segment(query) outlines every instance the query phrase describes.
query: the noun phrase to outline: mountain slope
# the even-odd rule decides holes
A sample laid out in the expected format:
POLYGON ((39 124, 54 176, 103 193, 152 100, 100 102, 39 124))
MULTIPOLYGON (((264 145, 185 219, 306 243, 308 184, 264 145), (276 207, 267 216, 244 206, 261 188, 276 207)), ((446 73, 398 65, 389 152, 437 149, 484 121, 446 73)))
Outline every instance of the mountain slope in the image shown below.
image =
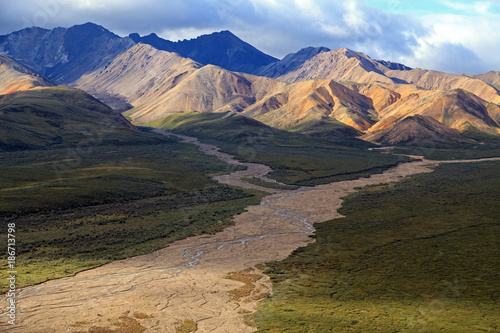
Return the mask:
POLYGON ((138 122, 150 122, 176 112, 193 111, 209 112, 216 111, 240 111, 252 104, 259 95, 265 94, 268 89, 282 83, 266 78, 231 72, 219 67, 211 65, 204 66, 190 59, 184 58, 174 53, 158 50, 148 45, 142 44, 137 44, 114 60, 104 71, 99 71, 85 76, 80 80, 76 82, 76 86, 82 89, 89 90, 106 91, 112 93, 120 94, 136 108, 127 112, 138 122))
MULTIPOLYGON (((314 79, 327 78, 342 82, 350 88, 369 98, 379 120, 369 131, 374 132, 393 126, 395 122, 407 116, 418 114, 431 117, 449 127, 463 131, 469 128, 492 134, 498 135, 500 92, 493 86, 484 81, 495 83, 499 80, 496 72, 487 73, 482 76, 456 75, 420 69, 412 69, 401 64, 374 60, 364 54, 346 49, 340 49, 333 51, 320 53, 307 60, 295 69, 277 78, 289 82, 297 82, 307 79, 314 79)), ((357 128, 364 130, 368 128, 357 128)))
POLYGON ((120 96, 128 102, 133 104, 134 106, 153 103, 163 91, 158 91, 158 87, 162 87, 166 90, 174 86, 188 75, 197 69, 202 67, 202 65, 173 53, 160 51, 148 45, 142 44, 137 44, 115 58, 109 65, 102 69, 85 75, 74 83, 75 86, 91 93, 104 92, 120 96))
POLYGON ((485 82, 495 87, 495 88, 500 89, 500 71, 492 71, 478 75, 473 76, 473 78, 475 78, 485 82))
POLYGON ((358 130, 366 130, 376 123, 376 116, 372 109, 373 107, 370 99, 332 80, 309 80, 301 82, 279 86, 254 104, 243 111, 243 113, 274 127, 285 129, 300 128, 303 122, 317 122, 316 125, 325 125, 329 123, 319 119, 331 118, 358 130))
POLYGON ((385 72, 385 75, 402 80, 408 83, 417 85, 425 89, 432 90, 443 90, 462 89, 472 93, 485 100, 496 104, 500 104, 500 92, 495 88, 484 81, 467 75, 457 74, 449 74, 430 70, 420 69, 414 69, 409 71, 390 70, 385 72))
POLYGON ((0 54, 0 94, 7 94, 18 91, 31 89, 37 87, 51 86, 53 85, 50 81, 31 69, 4 55, 0 54))
POLYGON ((277 78, 287 82, 295 82, 307 79, 331 79, 341 82, 369 83, 380 82, 388 84, 413 84, 428 90, 443 90, 462 89, 470 92, 489 102, 500 104, 500 93, 496 88, 484 81, 497 82, 494 74, 473 77, 469 75, 459 74, 449 74, 435 71, 420 69, 412 69, 401 64, 374 60, 362 53, 343 48, 333 51, 320 53, 306 61, 298 67, 277 78))
POLYGON ((30 149, 64 144, 66 146, 78 145, 79 149, 90 149, 92 145, 109 144, 134 144, 142 142, 157 143, 159 139, 150 137, 141 133, 122 116, 83 91, 66 87, 48 87, 34 90, 22 91, 0 96, 0 120, 2 124, 0 128, 0 150, 7 150, 30 149))
POLYGON ((279 60, 266 54, 240 39, 228 30, 205 35, 193 39, 174 42, 160 38, 154 33, 142 37, 137 34, 132 34, 128 36, 137 43, 149 44, 157 49, 177 53, 182 56, 188 58, 205 65, 210 64, 219 66, 228 70, 239 72, 251 73, 260 67, 266 66, 279 60))
POLYGON ((0 53, 3 53, 36 70, 58 84, 67 84, 77 79, 84 74, 105 66, 115 57, 133 45, 133 41, 128 38, 122 38, 93 23, 88 23, 81 25, 76 25, 70 28, 57 28, 50 30, 39 28, 28 28, 0 37, 0 53))
POLYGON ((462 136, 459 131, 450 128, 444 125, 433 118, 428 116, 414 115, 405 118, 395 123, 392 127, 370 134, 360 137, 363 139, 372 142, 388 145, 394 145, 427 146, 431 145, 434 147, 447 147, 459 146, 468 143, 474 142, 462 136))
MULTIPOLYGON (((138 44, 118 57, 104 70, 88 74, 76 83, 77 87, 88 90, 94 89, 115 94, 121 93, 135 108, 125 113, 138 123, 149 123, 173 113, 189 111, 210 112, 221 112, 228 111, 239 112, 273 126, 284 129, 298 125, 303 121, 308 121, 308 131, 318 117, 332 117, 338 122, 322 121, 322 126, 339 128, 340 123, 364 130, 375 123, 371 112, 372 106, 369 99, 331 80, 322 80, 291 84, 249 74, 231 72, 222 68, 212 65, 203 66, 189 59, 183 58, 176 54, 157 50, 148 45, 138 44)), ((357 133, 354 129, 345 133, 357 133)))
POLYGON ((197 112, 182 112, 173 114, 148 124, 148 126, 170 130, 174 130, 178 133, 183 133, 200 137, 215 139, 238 144, 243 143, 248 144, 248 138, 255 138, 262 141, 265 136, 266 141, 274 141, 274 143, 285 143, 289 144, 294 141, 308 144, 307 140, 316 143, 315 141, 304 136, 277 129, 269 126, 250 118, 230 112, 205 113, 197 112))
POLYGON ((376 82, 395 83, 399 82, 384 75, 383 68, 384 66, 365 55, 345 48, 327 52, 322 52, 311 58, 295 69, 280 76, 276 79, 288 82, 294 82, 311 79, 331 79, 342 82, 356 82, 363 83, 376 82))
POLYGON ((391 127, 398 121, 407 117, 417 115, 428 116, 438 121, 448 127, 463 132, 467 130, 473 129, 492 134, 500 134, 500 126, 497 119, 500 111, 500 107, 494 103, 489 103, 469 92, 459 89, 447 91, 439 90, 434 91, 421 89, 417 90, 410 89, 401 93, 399 99, 389 106, 379 112, 380 121, 368 130, 372 133, 391 127), (490 115, 496 115, 495 119, 490 115))

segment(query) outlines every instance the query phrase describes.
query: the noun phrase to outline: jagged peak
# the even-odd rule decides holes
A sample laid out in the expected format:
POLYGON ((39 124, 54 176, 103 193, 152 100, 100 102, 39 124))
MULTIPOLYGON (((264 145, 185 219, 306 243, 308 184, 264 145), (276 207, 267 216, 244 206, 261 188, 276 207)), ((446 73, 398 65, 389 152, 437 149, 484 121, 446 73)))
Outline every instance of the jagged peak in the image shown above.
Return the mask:
POLYGON ((381 60, 374 60, 377 62, 382 65, 391 70, 401 70, 403 71, 410 70, 414 69, 403 64, 389 61, 381 60))

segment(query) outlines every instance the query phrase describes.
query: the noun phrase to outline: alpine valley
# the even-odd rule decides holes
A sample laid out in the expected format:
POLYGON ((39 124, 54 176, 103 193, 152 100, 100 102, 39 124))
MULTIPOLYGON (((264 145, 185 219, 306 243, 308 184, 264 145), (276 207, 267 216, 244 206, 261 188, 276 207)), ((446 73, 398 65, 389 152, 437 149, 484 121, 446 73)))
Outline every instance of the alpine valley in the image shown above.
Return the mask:
MULTIPOLYGON (((20 326, 0 326, 11 332, 237 332, 491 332, 500 330, 498 269, 500 225, 500 71, 477 75, 445 73, 382 60, 346 48, 306 47, 281 59, 265 54, 226 30, 188 40, 168 41, 153 33, 143 36, 133 33, 123 38, 92 22, 67 28, 48 29, 33 27, 0 36, 0 214, 3 229, 15 225, 17 282, 20 326), (246 249, 211 256, 237 245, 246 249), (104 279, 108 284, 103 295, 91 294, 101 290, 104 279), (198 269, 207 276, 206 281, 192 273, 198 269), (181 284, 184 277, 191 287, 181 284)), ((7 265, 3 263, 1 292, 9 291, 7 265)), ((7 239, 0 240, 0 247, 7 248, 7 239)))

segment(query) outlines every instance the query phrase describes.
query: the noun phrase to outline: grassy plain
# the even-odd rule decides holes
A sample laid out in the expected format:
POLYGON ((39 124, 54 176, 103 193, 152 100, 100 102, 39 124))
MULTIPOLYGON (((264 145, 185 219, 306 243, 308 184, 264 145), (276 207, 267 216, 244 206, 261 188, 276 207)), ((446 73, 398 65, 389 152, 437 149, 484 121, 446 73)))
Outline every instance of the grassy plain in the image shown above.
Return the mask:
POLYGON ((498 242, 500 231, 500 161, 465 164, 448 164, 439 166, 434 173, 418 175, 399 183, 366 188, 358 193, 348 196, 340 212, 347 217, 315 225, 316 242, 297 250, 285 260, 268 264, 265 272, 272 278, 274 295, 263 302, 255 316, 259 332, 495 332, 500 330, 500 312, 498 305, 500 298, 500 248, 498 242))

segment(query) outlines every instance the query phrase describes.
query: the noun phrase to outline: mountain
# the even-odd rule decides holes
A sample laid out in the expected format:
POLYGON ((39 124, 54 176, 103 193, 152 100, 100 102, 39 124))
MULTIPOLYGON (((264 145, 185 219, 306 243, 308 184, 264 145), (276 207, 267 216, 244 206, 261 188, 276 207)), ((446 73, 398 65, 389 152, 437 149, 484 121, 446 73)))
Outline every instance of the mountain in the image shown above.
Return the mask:
POLYGON ((75 82, 74 85, 93 94, 98 92, 103 93, 105 92, 119 97, 123 100, 136 106, 143 105, 151 105, 161 96, 164 91, 175 85, 186 76, 202 66, 190 59, 181 57, 177 54, 168 52, 160 51, 151 46, 143 44, 137 44, 118 56, 104 68, 85 75, 75 82), (161 86, 163 90, 157 90, 161 86))
POLYGON ((203 65, 192 60, 167 51, 162 51, 145 44, 137 44, 114 60, 105 70, 92 73, 85 76, 76 82, 76 86, 82 89, 91 91, 95 90, 121 94, 135 108, 127 112, 135 122, 142 123, 150 122, 173 113, 189 111, 211 112, 218 111, 241 111, 253 104, 256 100, 278 85, 285 84, 271 79, 240 73, 235 73, 214 65, 203 65))
POLYGON ((410 116, 398 121, 391 127, 378 132, 362 136, 363 139, 368 141, 386 145, 399 145, 422 146, 440 148, 446 148, 460 146, 473 143, 473 141, 462 136, 459 131, 449 128, 433 118, 428 116, 415 115, 410 116))
POLYGON ((128 35, 134 42, 139 43, 148 44, 160 50, 177 53, 183 57, 192 59, 204 65, 210 64, 218 66, 226 69, 232 71, 248 73, 252 73, 261 67, 278 61, 279 60, 260 51, 251 45, 243 41, 229 31, 225 30, 220 32, 200 36, 194 39, 178 41, 174 42, 160 38, 154 33, 142 37, 136 33, 128 35))
POLYGON ((76 25, 70 28, 57 28, 50 30, 34 27, 25 29, 6 35, 0 36, 0 52, 7 55, 39 72, 57 84, 66 84, 74 81, 84 74, 105 66, 119 54, 132 46, 134 42, 128 38, 122 38, 93 23, 87 23, 82 25, 76 25))
POLYGON ((457 130, 461 132, 473 128, 485 132, 495 134, 500 134, 498 119, 500 111, 500 106, 486 101, 469 92, 460 89, 456 89, 447 91, 441 90, 421 90, 408 90, 402 93, 399 99, 379 113, 380 121, 368 130, 372 133, 393 126, 395 122, 406 117, 416 115, 428 116, 433 118, 446 126, 457 130))
MULTIPOLYGON (((446 126, 462 131, 475 129, 492 134, 498 134, 499 105, 488 102, 463 89, 443 90, 428 90, 415 85, 398 83, 392 81, 363 84, 354 83, 341 84, 331 79, 317 79, 288 83, 264 77, 241 73, 235 73, 214 65, 204 65, 174 53, 158 50, 149 45, 137 44, 114 59, 107 67, 88 74, 76 82, 76 86, 92 93, 96 91, 120 96, 134 107, 125 114, 137 123, 150 123, 174 113, 195 111, 204 112, 236 112, 276 128, 321 136, 337 137, 341 135, 355 136, 365 131, 372 133, 391 127, 397 121, 417 114, 432 117, 446 126)), ((383 65, 377 61, 370 62, 368 58, 360 59, 356 57, 351 61, 363 65, 366 70, 370 65, 381 73, 383 65)), ((323 51, 312 58, 331 56, 332 51, 323 51)), ((332 54, 338 55, 352 52, 345 49, 332 54)), ((365 70, 363 76, 372 75, 365 70)), ((386 71, 392 71, 386 66, 386 71)))
POLYGON ((480 79, 463 74, 449 74, 430 70, 420 69, 414 69, 409 71, 390 70, 385 72, 385 75, 392 78, 396 78, 409 84, 413 84, 429 90, 443 90, 462 89, 474 94, 485 100, 496 104, 500 104, 500 91, 496 88, 492 86, 480 79))
POLYGON ((148 45, 137 44, 114 60, 106 69, 86 75, 76 82, 76 86, 82 89, 120 94, 135 107, 125 114, 138 123, 149 123, 173 113, 190 111, 209 112, 220 112, 231 111, 240 113, 281 129, 293 128, 311 131, 311 126, 320 125, 324 130, 336 130, 341 129, 346 133, 360 133, 346 125, 362 130, 366 129, 375 123, 374 114, 370 100, 364 96, 331 80, 318 80, 289 84, 268 78, 242 73, 235 73, 214 65, 205 66, 177 54, 158 50, 148 45), (328 117, 337 121, 324 121, 328 117), (302 122, 307 122, 308 126, 300 126, 302 122))
POLYGON ((260 91, 260 83, 273 85, 280 84, 274 80, 238 73, 234 73, 217 66, 211 65, 204 66, 190 59, 182 57, 175 53, 158 50, 149 45, 143 44, 137 44, 114 60, 105 70, 86 75, 76 82, 76 86, 89 91, 96 90, 119 94, 136 108, 128 112, 134 120, 140 123, 150 122, 176 112, 193 111, 209 112, 219 111, 223 108, 234 110, 242 110, 255 101, 255 97, 260 91))
POLYGON ((480 75, 456 75, 421 69, 413 69, 402 64, 381 60, 375 60, 364 54, 344 48, 333 50, 321 47, 308 47, 279 60, 266 55, 227 31, 204 35, 194 39, 174 42, 163 39, 154 34, 142 37, 137 34, 122 38, 95 24, 88 23, 67 29, 57 28, 52 30, 29 28, 0 37, 0 51, 40 71, 41 75, 21 65, 17 65, 25 75, 31 76, 25 81, 4 69, 2 81, 6 92, 48 84, 39 80, 44 74, 57 83, 64 82, 87 91, 116 110, 124 113, 136 123, 150 123, 175 113, 196 111, 203 112, 235 112, 275 128, 322 137, 372 135, 401 123, 406 118, 418 115, 432 118, 449 128, 478 137, 498 136, 500 132, 500 72, 491 72, 480 75), (21 83, 11 86, 18 78, 21 83))
POLYGON ((52 86, 53 84, 47 79, 38 73, 7 56, 0 54, 0 94, 7 94, 18 91, 31 89, 37 87, 52 86))
POLYGON ((23 29, 0 37, 0 53, 7 55, 39 72, 58 84, 68 84, 75 81, 85 74, 104 67, 116 57, 137 43, 148 44, 158 49, 177 53, 183 57, 192 59, 204 65, 209 64, 216 65, 232 71, 251 73, 262 67, 278 61, 279 60, 266 54, 240 39, 228 30, 200 36, 194 39, 174 42, 160 38, 154 33, 142 37, 136 33, 131 34, 127 37, 119 37, 101 26, 91 23, 86 23, 68 28, 56 28, 51 30, 35 27, 23 29))
POLYGON ((462 89, 470 92, 489 102, 500 104, 500 92, 493 86, 477 77, 463 74, 449 74, 435 71, 420 69, 412 69, 404 65, 385 61, 377 61, 362 53, 343 48, 332 51, 319 53, 291 71, 276 78, 286 82, 295 82, 310 79, 331 79, 341 82, 369 83, 380 82, 390 84, 413 84, 428 90, 441 90, 462 89))
POLYGON ((253 72, 252 74, 273 78, 277 78, 289 72, 292 72, 308 60, 320 53, 330 51, 330 49, 323 47, 309 47, 302 49, 298 52, 289 54, 281 60, 262 67, 253 72))
POLYGON ((403 65, 391 62, 374 60, 362 53, 343 48, 333 51, 321 52, 310 58, 294 69, 276 78, 286 82, 300 82, 304 80, 332 79, 341 83, 371 99, 371 103, 377 114, 378 122, 368 130, 374 132, 390 127, 397 121, 407 116, 418 114, 430 116, 449 127, 464 131, 468 128, 473 128, 484 132, 498 134, 498 104, 500 104, 500 93, 495 86, 500 80, 497 72, 492 72, 479 76, 473 76, 464 74, 458 75, 420 69, 413 69, 403 65), (446 112, 438 112, 440 105, 446 112))
POLYGON ((323 121, 329 118, 360 131, 366 130, 378 122, 370 99, 332 80, 308 80, 290 84, 278 85, 254 104, 245 109, 243 113, 271 126, 284 129, 301 129, 307 132, 312 130, 311 125, 324 126, 328 124, 335 125, 331 122, 323 121), (310 126, 304 127, 306 122, 310 126))
POLYGON ((65 147, 78 145, 82 150, 92 145, 109 144, 117 145, 126 144, 134 144, 144 142, 153 143, 161 140, 141 133, 123 117, 85 92, 77 89, 57 86, 17 92, 0 96, 0 145, 0 150, 9 150, 30 149, 64 145, 65 147))
POLYGON ((305 62, 294 70, 280 76, 276 79, 288 82, 294 82, 311 79, 331 79, 341 82, 354 82, 365 83, 378 81, 388 83, 398 83, 399 81, 391 79, 384 74, 383 69, 383 65, 371 59, 366 55, 344 48, 332 51, 319 53, 305 62))

